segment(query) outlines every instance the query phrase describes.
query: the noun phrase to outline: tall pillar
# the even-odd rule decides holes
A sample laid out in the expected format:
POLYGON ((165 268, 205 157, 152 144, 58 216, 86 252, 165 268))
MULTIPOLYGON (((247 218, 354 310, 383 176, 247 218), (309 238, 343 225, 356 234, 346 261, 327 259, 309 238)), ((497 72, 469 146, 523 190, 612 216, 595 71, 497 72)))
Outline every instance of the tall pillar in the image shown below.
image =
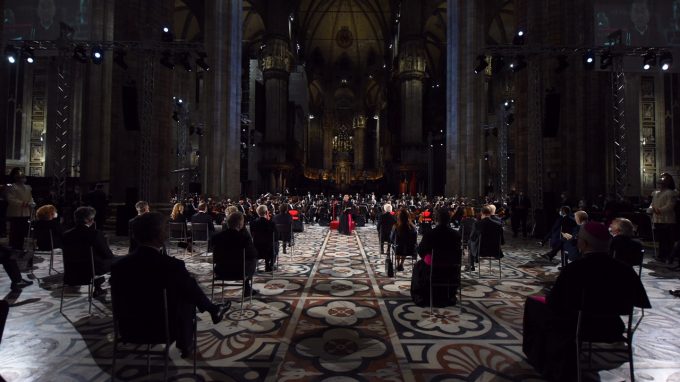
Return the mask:
POLYGON ((424 151, 422 122, 423 114, 423 80, 425 76, 426 58, 421 40, 414 39, 403 43, 400 54, 399 65, 401 100, 401 162, 400 171, 407 173, 420 173, 426 160, 423 156, 424 151))
POLYGON ((360 171, 364 169, 365 163, 365 145, 366 123, 366 117, 362 115, 358 115, 355 121, 354 132, 353 144, 354 158, 354 168, 356 171, 360 171))
POLYGON ((460 130, 459 125, 459 73, 458 62, 460 27, 460 0, 447 0, 447 45, 446 49, 447 61, 447 75, 446 132, 446 146, 448 149, 446 153, 446 174, 445 191, 446 195, 460 195, 462 179, 461 174, 461 157, 460 153, 461 147, 459 143, 460 130))
POLYGON ((333 138, 334 136, 333 119, 332 113, 325 112, 322 126, 323 142, 323 169, 326 171, 331 171, 333 168, 333 138))
MULTIPOLYGON (((7 118, 8 97, 0 97, 0 137, 3 137, 2 142, 0 145, 0 168, 3 172, 3 176, 6 166, 6 147, 7 143, 5 138, 6 136, 7 122, 6 124, 7 118)), ((7 89, 7 85, 6 85, 8 74, 7 60, 3 59, 0 62, 0 89, 7 89)), ((4 22, 0 24, 0 51, 4 52, 5 47, 4 28, 4 22)), ((0 9, 4 9, 4 0, 0 0, 0 9)), ((6 92, 2 91, 5 95, 6 92)))
POLYGON ((242 0, 206 1, 206 44, 211 64, 211 68, 206 77, 207 99, 209 103, 207 120, 208 124, 207 134, 209 135, 205 180, 206 190, 210 195, 236 197, 241 193, 240 178, 240 138, 241 96, 242 15, 242 0))

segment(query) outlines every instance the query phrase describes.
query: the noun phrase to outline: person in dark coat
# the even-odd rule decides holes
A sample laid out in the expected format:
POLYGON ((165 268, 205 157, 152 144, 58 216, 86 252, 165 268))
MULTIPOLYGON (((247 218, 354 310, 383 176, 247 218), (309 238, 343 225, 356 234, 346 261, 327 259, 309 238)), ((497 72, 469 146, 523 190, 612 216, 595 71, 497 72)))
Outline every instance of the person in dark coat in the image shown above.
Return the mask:
MULTIPOLYGON (((147 319, 152 315, 146 313, 152 296, 140 299, 138 295, 165 288, 167 296, 170 336, 176 340, 176 346, 180 349, 182 358, 186 358, 193 354, 193 318, 196 307, 201 313, 206 311, 210 313, 213 324, 219 323, 231 304, 217 305, 210 302, 196 281, 187 270, 183 261, 163 254, 163 245, 168 236, 166 219, 161 213, 145 213, 138 218, 139 223, 134 226, 134 234, 139 244, 134 252, 116 261, 112 266, 110 283, 112 288, 112 298, 116 301, 115 312, 124 312, 126 316, 138 314, 141 321, 147 319), (129 301, 142 302, 134 304, 129 301)), ((137 327, 118 328, 122 331, 134 332, 137 327)), ((155 323, 151 322, 147 325, 141 325, 138 327, 147 327, 155 323)))
POLYGON ((395 248, 395 255, 397 268, 397 271, 404 271, 403 265, 406 257, 416 258, 417 232, 415 225, 412 223, 410 213, 403 207, 399 212, 397 222, 394 226, 391 236, 391 241, 395 248))
POLYGON ((609 232, 613 236, 609 248, 609 253, 613 258, 618 260, 633 267, 642 264, 643 258, 643 247, 641 242, 633 238, 633 225, 630 220, 623 218, 616 218, 610 223, 609 232))
POLYGON ((565 205, 560 208, 559 216, 554 223, 551 229, 547 234, 541 243, 542 246, 547 240, 551 249, 546 253, 540 256, 550 261, 556 256, 559 251, 563 249, 564 241, 561 233, 572 233, 576 227, 576 223, 573 216, 571 214, 571 208, 565 205))
POLYGON ((36 220, 33 224, 34 233, 36 240, 36 246, 39 251, 50 251, 56 248, 63 248, 62 240, 63 230, 59 222, 57 210, 55 206, 49 204, 40 207, 36 212, 36 220))
POLYGON ((256 270, 257 258, 257 251, 250 236, 242 231, 244 224, 244 216, 239 212, 234 212, 227 217, 227 229, 213 236, 212 240, 214 268, 216 279, 237 280, 243 279, 244 295, 249 296, 256 293, 252 289, 252 278, 256 270), (245 252, 245 265, 244 262, 244 250, 245 252))
MULTIPOLYGON (((108 245, 106 238, 102 232, 94 228, 96 212, 92 207, 83 206, 76 209, 74 213, 74 217, 75 227, 65 232, 63 236, 63 246, 64 256, 78 256, 82 254, 88 254, 91 247, 93 251, 94 268, 96 276, 102 276, 110 271, 114 256, 108 245)), ((97 297, 106 293, 101 287, 104 281, 104 277, 97 277, 94 282, 95 289, 92 296, 97 297)))
POLYGON ((134 224, 136 224, 137 218, 143 214, 148 213, 150 209, 148 202, 144 201, 139 201, 135 203, 135 208, 137 215, 128 221, 128 229, 130 240, 128 254, 134 251, 138 245, 136 240, 134 237, 134 224))
POLYGON ((276 224, 267 218, 268 210, 265 205, 259 205, 256 210, 258 217, 250 222, 250 230, 257 253, 257 259, 265 259, 265 272, 271 272, 274 268, 278 247, 279 246, 274 244, 277 243, 277 237, 276 224))
POLYGON ((345 195, 342 202, 340 206, 340 212, 338 232, 349 236, 352 232, 353 210, 354 206, 349 196, 350 195, 345 195))
POLYGON ((466 270, 475 271, 475 262, 479 262, 480 257, 486 257, 501 258, 504 256, 502 252, 501 246, 505 244, 502 223, 502 221, 493 218, 493 209, 488 205, 484 205, 481 210, 481 216, 480 220, 476 221, 470 235, 469 265, 466 270))
POLYGON ((620 315, 623 311, 632 312, 632 307, 651 308, 645 289, 638 276, 630 266, 614 259, 607 253, 609 244, 609 235, 605 226, 599 223, 592 222, 582 225, 578 237, 579 252, 583 254, 583 258, 569 264, 564 267, 552 288, 545 298, 533 296, 526 298, 523 327, 523 350, 530 364, 546 378, 558 381, 576 381, 575 335, 578 312, 586 300, 588 305, 584 307, 589 310, 597 309, 597 317, 586 317, 582 323, 583 332, 586 337, 596 334, 601 339, 618 339, 626 329, 620 315))
POLYGON ((436 281, 451 284, 447 286, 438 286, 433 289, 432 301, 435 306, 441 306, 456 305, 456 292, 460 284, 460 266, 462 258, 461 237, 459 233, 450 227, 450 216, 448 207, 441 207, 435 212, 437 224, 434 228, 425 234, 418 246, 417 251, 421 259, 415 264, 411 282, 411 297, 416 305, 425 306, 429 304, 430 298, 429 290, 430 266, 435 267, 432 271, 436 281))
POLYGON ((531 203, 528 197, 521 191, 510 200, 511 213, 511 220, 513 233, 513 237, 517 237, 520 230, 521 229, 523 237, 527 239, 527 220, 528 214, 531 208, 531 203))
POLYGON ((22 278, 18 265, 16 261, 12 256, 12 249, 0 244, 0 264, 2 264, 11 282, 11 291, 16 292, 20 291, 21 289, 25 287, 33 284, 33 282, 22 278))
POLYGON ((383 213, 377 217, 377 229, 379 234, 380 246, 380 254, 386 253, 384 251, 384 243, 390 243, 390 237, 393 227, 396 223, 396 219, 392 214, 392 204, 385 204, 383 207, 383 213))
MULTIPOLYGON (((287 203, 282 203, 279 207, 279 213, 274 216, 272 220, 275 225, 284 225, 292 228, 293 221, 292 216, 288 213, 289 207, 287 203)), ((278 240, 282 241, 282 248, 284 255, 286 252, 286 247, 291 245, 292 237, 292 232, 290 233, 289 229, 286 229, 286 233, 282 232, 277 234, 277 243, 276 245, 278 250, 278 240)))

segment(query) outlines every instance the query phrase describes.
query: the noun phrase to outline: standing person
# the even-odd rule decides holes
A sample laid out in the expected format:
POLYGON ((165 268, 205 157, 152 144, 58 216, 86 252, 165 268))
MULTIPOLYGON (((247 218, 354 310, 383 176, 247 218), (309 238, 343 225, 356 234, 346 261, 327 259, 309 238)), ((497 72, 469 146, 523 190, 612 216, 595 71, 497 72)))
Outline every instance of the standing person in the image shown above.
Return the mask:
POLYGON ((10 225, 9 246, 15 250, 23 250, 24 240, 28 233, 29 227, 29 220, 31 216, 31 212, 35 205, 32 195, 32 187, 26 184, 26 177, 20 168, 16 167, 10 171, 10 177, 13 182, 7 189, 7 198, 8 204, 7 215, 10 225))
POLYGON ((656 240, 659 244, 659 251, 656 255, 656 259, 662 262, 671 262, 671 253, 674 241, 674 230, 676 221, 675 210, 675 204, 678 199, 678 193, 672 176, 668 173, 664 173, 660 175, 659 184, 659 190, 655 191, 652 196, 652 201, 646 212, 652 214, 652 219, 656 240))
POLYGON ((392 243, 396 246, 395 253, 397 268, 396 268, 399 272, 404 271, 403 265, 406 257, 416 257, 417 233, 416 228, 411 219, 410 215, 406 209, 402 208, 399 212, 397 222, 392 231, 391 238, 392 243))
POLYGON ((97 183, 94 189, 87 194, 85 199, 86 199, 88 205, 94 208, 96 212, 96 224, 98 229, 103 230, 107 215, 107 209, 108 203, 107 196, 103 189, 103 184, 97 183))
POLYGON ((527 221, 528 213, 531 207, 531 203, 528 197, 524 195, 524 194, 521 190, 517 195, 512 198, 511 203, 511 219, 513 232, 513 236, 516 238, 520 229, 522 232, 523 238, 527 239, 527 221))
POLYGON ((0 264, 2 264, 11 282, 11 292, 18 292, 25 287, 33 284, 33 282, 22 278, 18 265, 16 261, 12 256, 12 251, 10 248, 0 244, 0 264))
POLYGON ((265 272, 271 272, 274 268, 278 250, 278 245, 274 245, 277 241, 276 234, 276 224, 267 218, 268 210, 265 205, 259 205, 256 210, 258 217, 250 222, 250 232, 252 236, 257 253, 257 259, 265 259, 265 272))
POLYGON ((377 217, 377 229, 379 234, 380 246, 380 253, 383 254, 384 252, 384 243, 390 241, 390 235, 393 227, 395 223, 396 225, 396 220, 392 214, 392 205, 388 203, 383 206, 383 213, 377 217))
MULTIPOLYGON (((292 217, 288 212, 288 203, 282 203, 279 207, 279 213, 272 218, 274 225, 279 224, 289 226, 289 224, 292 228, 292 221, 293 223, 292 217)), ((292 237, 287 237, 282 240, 283 253, 286 254, 286 245, 290 246, 292 237)), ((278 240, 277 242, 277 249, 278 247, 278 240)))
POLYGON ((352 232, 352 219, 353 207, 354 207, 349 195, 344 195, 340 210, 339 227, 338 231, 342 234, 350 235, 352 232))

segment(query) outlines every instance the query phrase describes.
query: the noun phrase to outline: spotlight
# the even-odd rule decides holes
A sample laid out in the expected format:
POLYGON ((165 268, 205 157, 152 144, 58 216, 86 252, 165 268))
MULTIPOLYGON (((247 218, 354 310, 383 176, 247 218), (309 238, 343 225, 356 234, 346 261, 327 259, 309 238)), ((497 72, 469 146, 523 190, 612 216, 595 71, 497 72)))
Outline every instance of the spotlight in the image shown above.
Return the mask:
POLYGON ((7 60, 10 64, 13 64, 17 62, 18 53, 15 47, 10 45, 8 45, 5 49, 5 56, 7 60))
POLYGON ((558 64, 555 70, 556 73, 562 73, 569 65, 568 59, 566 55, 561 55, 557 57, 558 63, 558 64))
POLYGON ((114 56, 113 61, 118 65, 124 70, 128 70, 128 66, 125 60, 126 52, 122 50, 117 50, 115 51, 114 52, 114 56))
POLYGON ((663 71, 667 71, 671 67, 673 62, 673 58, 671 53, 667 51, 664 51, 660 53, 659 58, 659 64, 661 68, 663 71))
POLYGON ((474 69, 474 74, 478 74, 487 68, 488 64, 488 63, 485 56, 484 55, 480 55, 476 57, 477 63, 474 69))
POLYGON ((201 53, 197 53, 199 58, 196 61, 196 65, 205 71, 209 71, 210 69, 210 67, 205 60, 205 59, 207 56, 207 54, 202 52, 201 53))
POLYGON ((26 46, 24 46, 23 50, 23 54, 24 58, 27 63, 32 64, 35 62, 34 51, 34 49, 30 47, 26 46))
POLYGON ((516 73, 517 72, 518 72, 527 66, 524 56, 520 55, 518 55, 510 64, 509 66, 512 71, 516 73))
POLYGON ((600 69, 604 70, 608 68, 612 65, 612 55, 610 51, 606 51, 602 53, 600 60, 600 69))
POLYGON ((162 53, 162 56, 160 62, 162 65, 169 69, 174 69, 174 63, 173 59, 172 54, 169 50, 167 50, 162 53))
POLYGON ((507 111, 511 109, 514 103, 514 99, 508 99, 510 100, 505 100, 503 104, 504 109, 507 111))
POLYGON ((164 42, 173 42, 174 40, 174 35, 168 26, 164 26, 162 27, 162 31, 161 40, 164 42))
POLYGON ((590 50, 588 50, 584 55, 584 65, 585 69, 590 70, 594 69, 595 62, 595 58, 594 53, 590 50))
POLYGON ((81 45, 75 47, 73 55, 73 59, 81 63, 88 63, 89 59, 85 47, 81 45))
POLYGON ((101 46, 97 45, 96 45, 91 48, 91 59, 93 63, 98 65, 102 63, 103 61, 104 56, 104 52, 101 46))
POLYGON ((513 44, 516 45, 523 45, 525 42, 526 33, 525 32, 523 29, 519 29, 513 39, 513 44))
POLYGON ((515 119, 514 115, 513 113, 509 113, 506 117, 506 125, 510 126, 511 125, 514 123, 515 119))
POLYGON ((310 119, 308 120, 312 120, 316 117, 312 114, 310 114, 308 118, 310 119))
POLYGON ((643 55, 643 69, 646 71, 650 69, 654 66, 656 65, 656 56, 654 52, 650 51, 647 52, 647 53, 643 55))
POLYGON ((484 160, 487 161, 489 160, 489 155, 490 154, 486 153, 484 155, 484 160))
POLYGON ((192 71, 192 67, 189 59, 190 55, 188 52, 184 52, 179 55, 179 61, 183 67, 187 72, 191 72, 192 71))

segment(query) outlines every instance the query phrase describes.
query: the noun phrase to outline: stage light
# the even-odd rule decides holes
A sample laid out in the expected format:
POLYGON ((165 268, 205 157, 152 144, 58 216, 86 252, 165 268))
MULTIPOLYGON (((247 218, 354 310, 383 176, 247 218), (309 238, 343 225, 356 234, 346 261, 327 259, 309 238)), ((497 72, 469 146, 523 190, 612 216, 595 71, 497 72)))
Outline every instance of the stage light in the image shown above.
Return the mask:
POLYGON ((380 118, 378 114, 374 115, 373 119, 375 120, 379 120, 379 118, 380 118))
POLYGON ((474 69, 474 74, 478 74, 483 71, 488 67, 488 63, 485 56, 484 55, 480 55, 476 57, 477 63, 474 69))
POLYGON ((187 52, 182 52, 179 57, 179 61, 185 70, 185 71, 190 72, 192 71, 192 67, 189 58, 189 53, 187 52))
POLYGON ((660 53, 659 60, 659 64, 662 70, 665 71, 669 70, 672 65, 673 61, 673 58, 671 53, 667 51, 664 51, 660 53))
POLYGON ((569 67, 568 57, 564 55, 557 56, 558 64, 555 70, 556 73, 561 73, 569 67))
POLYGON ((97 45, 96 45, 91 48, 91 59, 93 63, 98 65, 102 63, 103 61, 104 55, 104 51, 101 46, 97 45))
POLYGON ((600 60, 600 69, 605 70, 611 66, 612 64, 612 56, 611 52, 607 51, 606 51, 602 53, 600 60))
POLYGON ((310 114, 308 118, 310 119, 308 120, 312 120, 316 117, 312 114, 310 114))
POLYGON ((518 55, 510 64, 510 69, 515 73, 520 71, 527 66, 524 56, 520 55, 518 55))
POLYGON ((508 99, 510 100, 505 100, 503 104, 504 109, 507 111, 511 109, 515 101, 513 100, 515 99, 508 99))
POLYGON ((5 56, 7 60, 10 64, 15 64, 17 61, 18 53, 15 47, 10 45, 8 45, 5 49, 5 56))
POLYGON ((650 51, 647 52, 647 53, 643 55, 643 70, 647 71, 648 70, 652 67, 656 65, 656 56, 654 52, 650 51))
POLYGON ((162 65, 169 69, 174 69, 174 63, 173 59, 172 54, 169 50, 167 50, 162 53, 162 56, 160 62, 162 65))
POLYGON ((35 62, 34 49, 30 47, 24 45, 23 52, 24 59, 27 63, 32 64, 35 62))
POLYGON ((81 45, 74 47, 73 59, 81 63, 88 63, 89 59, 85 47, 81 45))
POLYGON ((209 71, 210 69, 210 67, 205 60, 207 56, 207 54, 202 52, 201 53, 197 53, 199 58, 196 61, 196 65, 205 71, 209 71))
POLYGON ((162 27, 162 31, 161 40, 164 42, 173 42, 174 40, 174 35, 168 26, 164 26, 162 27))
POLYGON ((118 65, 124 70, 128 70, 128 66, 126 62, 125 63, 125 58, 126 52, 122 50, 117 50, 115 51, 114 52, 114 56, 113 61, 118 65))
POLYGON ((513 39, 513 44, 516 45, 523 45, 525 42, 526 33, 525 32, 523 29, 519 29, 516 33, 513 39))
POLYGON ((584 66, 586 70, 591 70, 594 68, 595 62, 595 57, 594 53, 590 50, 588 50, 584 55, 584 66))
POLYGON ((489 155, 490 154, 486 153, 484 155, 484 160, 487 161, 489 160, 489 155))

